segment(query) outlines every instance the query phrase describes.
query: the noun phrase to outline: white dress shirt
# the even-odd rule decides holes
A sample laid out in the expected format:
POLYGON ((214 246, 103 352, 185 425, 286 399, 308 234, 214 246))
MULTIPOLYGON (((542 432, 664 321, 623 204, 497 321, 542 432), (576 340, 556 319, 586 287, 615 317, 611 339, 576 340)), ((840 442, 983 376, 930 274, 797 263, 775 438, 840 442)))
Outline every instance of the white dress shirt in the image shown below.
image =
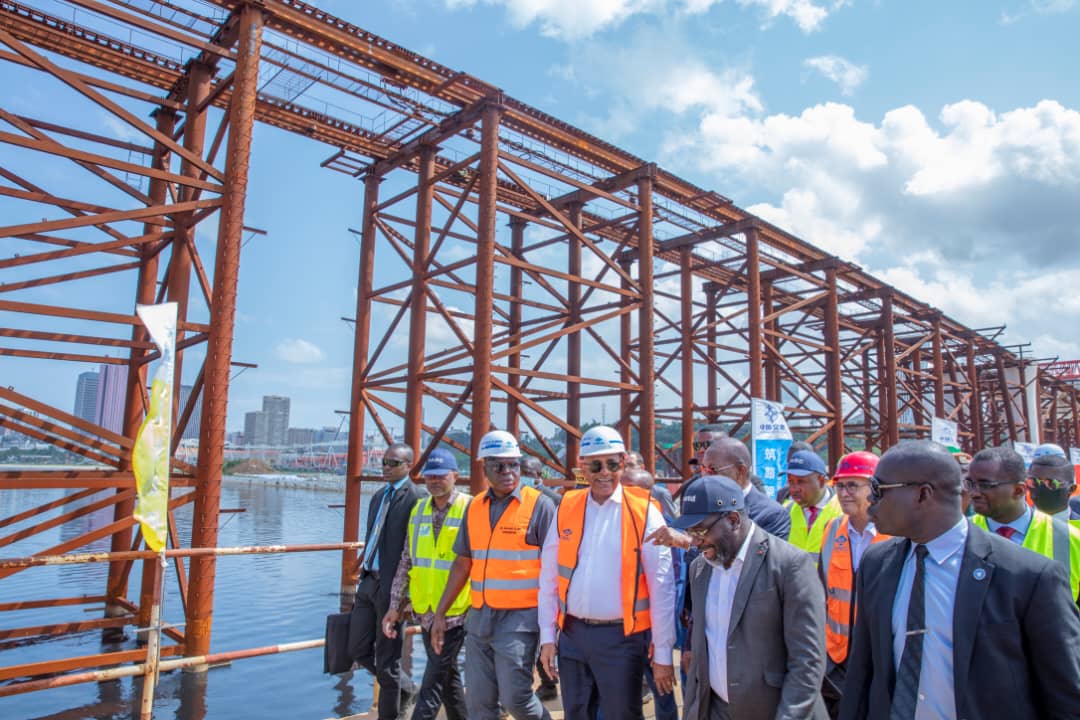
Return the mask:
POLYGON ((753 533, 754 524, 750 521, 750 530, 731 565, 727 568, 712 566, 706 598, 705 620, 710 686, 723 700, 728 701, 728 676, 727 672, 728 660, 727 649, 732 607, 738 583, 753 533))
MULTIPOLYGON (((956 590, 968 529, 968 519, 962 518, 954 527, 926 544, 928 555, 925 564, 924 595, 925 627, 915 720, 957 720, 954 684, 954 639, 953 634, 956 590)), ((906 640, 908 607, 914 579, 916 562, 913 542, 904 563, 894 599, 892 618, 894 668, 899 669, 906 640)), ((968 608, 962 608, 960 612, 968 612, 968 608)))
MULTIPOLYGON (((586 501, 584 524, 577 563, 567 594, 567 611, 569 615, 590 620, 621 620, 623 616, 621 583, 623 489, 621 483, 604 503, 597 503, 590 492, 586 501)), ((675 641, 675 584, 670 548, 647 543, 642 545, 641 560, 650 598, 650 615, 655 662, 664 665, 672 665, 672 652, 675 641)), ((541 644, 554 642, 558 628, 558 551, 560 539, 557 517, 550 527, 542 549, 540 586, 538 608, 541 644)), ((660 512, 650 502, 643 537, 666 525, 660 512)))
POLYGON ((857 571, 859 567, 863 553, 872 543, 877 534, 876 528, 873 522, 868 522, 862 533, 855 529, 849 520, 848 527, 848 533, 852 556, 853 570, 857 571))

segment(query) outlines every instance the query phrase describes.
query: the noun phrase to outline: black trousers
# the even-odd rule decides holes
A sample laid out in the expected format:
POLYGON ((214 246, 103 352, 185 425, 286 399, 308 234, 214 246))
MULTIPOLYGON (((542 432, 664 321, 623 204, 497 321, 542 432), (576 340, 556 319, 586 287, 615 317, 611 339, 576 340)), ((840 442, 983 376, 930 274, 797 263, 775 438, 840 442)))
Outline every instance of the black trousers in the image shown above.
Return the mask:
MULTIPOLYGON (((359 583, 350 622, 350 653, 359 666, 366 669, 374 675, 380 687, 378 706, 378 720, 399 720, 404 701, 414 693, 415 687, 411 679, 401 671, 401 662, 404 628, 399 622, 396 639, 385 637, 381 628, 381 621, 388 609, 389 602, 388 593, 380 593, 380 577, 368 573, 359 583)), ((388 583, 393 579, 388 577, 384 581, 388 583)))
POLYGON ((566 618, 558 643, 558 659, 563 706, 566 720, 596 720, 599 711, 606 720, 639 720, 643 719, 642 698, 642 687, 648 651, 648 633, 644 631, 625 637, 622 623, 607 625, 590 625, 570 617, 566 618))
POLYGON ((447 720, 467 720, 468 716, 465 699, 464 687, 458 661, 458 657, 465 640, 465 630, 463 625, 446 630, 442 654, 436 654, 431 644, 430 631, 424 631, 422 635, 427 657, 427 664, 411 720, 435 720, 441 706, 445 706, 447 720))

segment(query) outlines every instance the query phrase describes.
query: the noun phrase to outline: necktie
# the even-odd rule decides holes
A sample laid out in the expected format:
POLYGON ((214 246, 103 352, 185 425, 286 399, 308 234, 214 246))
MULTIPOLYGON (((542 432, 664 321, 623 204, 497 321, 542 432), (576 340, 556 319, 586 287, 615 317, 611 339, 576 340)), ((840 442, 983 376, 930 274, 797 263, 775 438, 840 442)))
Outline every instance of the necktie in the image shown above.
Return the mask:
POLYGON ((388 510, 389 497, 393 486, 388 484, 384 490, 380 501, 378 515, 365 545, 365 550, 364 567, 365 571, 371 571, 377 558, 377 548, 381 533, 388 510))
POLYGON ((926 632, 925 623, 925 563, 928 551, 925 545, 917 545, 915 549, 916 569, 909 600, 906 628, 906 638, 896 682, 890 714, 890 720, 913 720, 918 702, 918 691, 921 668, 924 637, 926 632))
POLYGON ((996 533, 1005 538, 1011 540, 1015 533, 1018 531, 1014 528, 1008 526, 1002 525, 995 529, 996 533))
POLYGON ((819 508, 816 506, 811 506, 808 510, 808 527, 812 527, 815 522, 819 512, 819 508))

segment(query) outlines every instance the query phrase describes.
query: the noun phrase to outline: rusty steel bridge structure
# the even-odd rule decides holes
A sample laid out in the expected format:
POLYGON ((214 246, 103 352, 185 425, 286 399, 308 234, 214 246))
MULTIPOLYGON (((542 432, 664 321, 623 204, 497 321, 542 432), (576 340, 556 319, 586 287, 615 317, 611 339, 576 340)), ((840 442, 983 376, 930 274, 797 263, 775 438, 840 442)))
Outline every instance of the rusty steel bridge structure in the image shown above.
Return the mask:
MULTIPOLYGON (((494 426, 536 437, 552 470, 571 473, 543 438, 550 427, 565 430, 564 458, 576 458, 583 406, 606 401, 616 408, 614 425, 636 441, 647 465, 682 466, 682 458, 656 442, 657 421, 681 422, 683 448, 691 447, 694 424, 717 422, 743 430, 754 396, 784 402, 791 427, 827 452, 830 464, 851 447, 883 450, 906 438, 928 437, 934 416, 954 420, 966 451, 1012 440, 1040 440, 1080 446, 1078 392, 1067 376, 998 341, 1002 328, 974 329, 709 191, 537 109, 472 75, 455 71, 298 0, 0 0, 0 62, 21 66, 44 103, 69 96, 94 109, 58 124, 0 97, 0 196, 4 204, 0 274, 0 355, 5 363, 101 363, 127 366, 123 432, 111 432, 0 381, 0 426, 77 454, 94 464, 83 469, 0 472, 0 491, 64 487, 70 494, 0 521, 0 546, 18 555, 19 541, 109 507, 113 522, 72 536, 43 554, 67 554, 108 537, 115 557, 100 597, 34 597, 0 606, 3 611, 105 602, 105 617, 62 625, 0 630, 0 640, 147 624, 158 571, 155 561, 142 559, 133 511, 132 445, 147 403, 147 368, 158 357, 134 313, 134 304, 174 300, 179 307, 177 374, 196 377, 190 399, 175 408, 176 439, 202 402, 197 460, 173 463, 171 510, 194 503, 191 538, 171 537, 179 582, 186 625, 171 631, 163 655, 204 656, 210 652, 216 557, 198 550, 216 546, 241 247, 246 235, 245 205, 255 123, 305 137, 325 149, 324 169, 355 180, 360 249, 350 395, 349 438, 340 582, 344 594, 355 584, 364 437, 374 430, 391 442, 391 422, 404 427, 405 441, 419 448, 425 432, 440 440, 456 420, 471 424, 471 442, 454 444, 472 457, 481 434, 494 426), (42 303, 38 289, 73 285, 104 277, 131 301, 122 309, 42 303), (39 173, 44 158, 64 164, 65 172, 39 173), (126 129, 122 139, 102 129, 101 117, 126 129)), ((0 661, 0 693, 17 692, 20 679, 145 660, 146 650, 128 650, 21 665, 0 661)), ((0 581, 26 567, 0 566, 0 581)), ((482 472, 473 464, 472 488, 482 488, 482 472)))

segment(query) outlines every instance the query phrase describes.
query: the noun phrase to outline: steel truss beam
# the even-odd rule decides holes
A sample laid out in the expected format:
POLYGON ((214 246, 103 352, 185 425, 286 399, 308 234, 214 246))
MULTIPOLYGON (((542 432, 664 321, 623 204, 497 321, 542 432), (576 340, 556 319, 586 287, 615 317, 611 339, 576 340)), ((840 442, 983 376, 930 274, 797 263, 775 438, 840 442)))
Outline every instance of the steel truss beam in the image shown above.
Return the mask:
MULTIPOLYGON (((62 553, 107 536, 115 554, 138 549, 132 514, 131 447, 146 408, 146 370, 156 356, 131 306, 78 308, 42 304, 32 292, 47 283, 61 288, 93 277, 132 282, 134 303, 174 300, 180 306, 178 379, 195 371, 195 389, 186 406, 174 408, 178 438, 202 396, 199 453, 194 465, 174 461, 175 504, 195 502, 194 548, 216 545, 239 256, 253 124, 258 122, 323 143, 332 154, 322 165, 364 182, 343 540, 358 541, 363 441, 369 428, 391 441, 390 423, 404 425, 406 440, 418 446, 425 431, 474 457, 479 436, 495 425, 529 437, 528 448, 556 471, 572 478, 582 424, 602 419, 617 427, 660 475, 685 476, 694 424, 721 421, 735 434, 745 433, 754 396, 782 402, 795 431, 827 451, 831 463, 855 447, 883 450, 904 438, 928 437, 933 416, 957 421, 965 450, 1011 440, 1051 439, 1065 446, 1080 445, 1077 389, 980 331, 970 328, 700 187, 500 92, 482 79, 456 72, 298 0, 210 0, 230 13, 218 24, 181 0, 171 3, 192 22, 175 22, 121 0, 75 0, 72 17, 58 18, 27 3, 0 0, 0 58, 110 115, 139 137, 118 142, 94 127, 69 127, 17 114, 0 101, 0 140, 15 156, 65 164, 100 192, 43 184, 34 167, 0 167, 0 199, 25 210, 0 229, 0 241, 21 249, 0 257, 4 277, 0 355, 8 362, 109 362, 129 370, 123 428, 114 433, 13 390, 0 388, 0 424, 101 464, 79 471, 3 473, 0 489, 73 488, 78 493, 0 520, 7 546, 99 507, 115 507, 112 523, 63 544, 62 553), (350 121, 315 109, 313 99, 272 84, 256 87, 260 64, 338 98, 350 121), (219 213, 215 261, 203 262, 196 228, 219 213), (671 448, 657 443, 657 421, 679 422, 679 440, 671 448), (391 176, 412 186, 397 195, 380 197, 380 184, 391 176), (205 343, 207 362, 193 368, 182 352, 205 343), (378 114, 387 121, 379 127, 354 119, 378 114), (105 358, 102 348, 119 348, 125 356, 105 358), (403 357, 393 338, 409 337, 403 357), (61 323, 79 323, 85 330, 59 330, 61 323)), ((188 626, 171 652, 205 656, 211 637, 215 558, 201 554, 179 576, 188 626)), ((154 563, 143 566, 138 604, 128 600, 131 560, 111 563, 104 599, 109 617, 89 622, 102 629, 135 619, 145 626, 156 583, 154 563)), ((32 669, 46 674, 142 658, 133 654, 72 658, 32 669)), ((343 603, 355 587, 355 548, 341 554, 343 603)), ((73 604, 61 600, 16 602, 9 608, 73 604)), ((474 492, 485 485, 477 462, 469 472, 474 492)))

